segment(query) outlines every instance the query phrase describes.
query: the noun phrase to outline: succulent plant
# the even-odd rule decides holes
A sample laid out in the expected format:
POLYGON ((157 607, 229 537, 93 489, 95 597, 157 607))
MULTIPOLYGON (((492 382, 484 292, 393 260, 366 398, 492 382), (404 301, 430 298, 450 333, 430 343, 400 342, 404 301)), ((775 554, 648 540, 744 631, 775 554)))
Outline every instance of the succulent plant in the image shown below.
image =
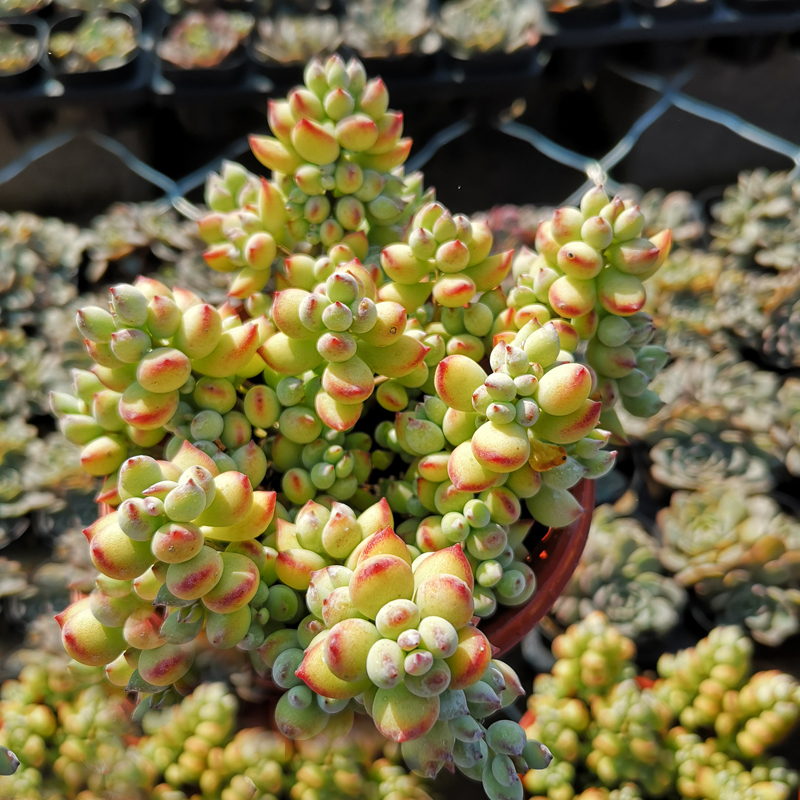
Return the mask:
MULTIPOLYGON (((537 800, 615 800, 664 797, 697 798, 787 798, 798 789, 798 773, 788 769, 783 759, 768 756, 767 750, 784 740, 800 714, 800 693, 794 678, 772 670, 751 676, 752 640, 738 627, 717 627, 694 647, 659 658, 656 681, 629 673, 613 682, 614 666, 595 657, 603 650, 601 642, 611 628, 600 613, 593 618, 594 648, 580 655, 582 672, 592 663, 598 671, 595 690, 583 700, 560 693, 565 675, 575 676, 576 662, 561 655, 550 675, 537 676, 526 717, 528 734, 542 739, 556 755, 548 771, 530 772, 522 778, 526 789, 537 800), (712 729, 716 738, 703 735, 712 729)), ((632 641, 624 640, 632 651, 632 641)))
POLYGON ((782 460, 789 443, 774 429, 782 411, 777 395, 781 380, 774 373, 758 369, 732 352, 724 352, 710 358, 680 359, 669 366, 654 381, 653 388, 666 405, 643 425, 624 414, 624 428, 652 443, 673 435, 686 437, 701 431, 720 438, 724 431, 739 431, 746 435, 748 444, 768 457, 773 456, 782 460))
POLYGON ((400 56, 418 52, 431 53, 439 49, 440 38, 433 28, 434 19, 430 12, 429 0, 414 0, 410 3, 397 0, 357 0, 347 4, 343 30, 345 43, 357 51, 362 57, 373 58, 400 56))
POLYGON ((723 260, 721 256, 700 250, 679 247, 670 256, 661 270, 647 282, 648 290, 648 308, 653 310, 656 325, 665 339, 666 346, 674 357, 703 358, 727 349, 735 350, 737 345, 735 337, 723 324, 716 310, 716 302, 713 291, 723 271, 723 260))
POLYGON ((0 74, 11 75, 22 72, 34 64, 38 56, 38 44, 36 38, 15 33, 7 25, 0 23, 0 74))
POLYGON ((677 492, 672 497, 670 507, 659 512, 658 519, 664 542, 661 558, 666 567, 676 573, 676 579, 685 586, 690 586, 730 623, 746 624, 758 641, 774 646, 798 629, 798 569, 795 562, 800 543, 800 523, 780 511, 774 500, 764 495, 745 496, 740 490, 718 487, 697 493, 677 492))
MULTIPOLYGON (((0 437, 2 441, 0 452, 0 532, 4 544, 22 534, 28 527, 30 513, 39 511, 51 514, 65 509, 70 501, 92 492, 95 485, 80 468, 77 451, 57 435, 51 435, 46 439, 38 439, 36 427, 25 424, 22 418, 0 419, 0 437)), ((39 531, 46 532, 47 523, 36 525, 39 531)))
POLYGON ((604 697, 594 697, 591 702, 591 712, 599 730, 591 741, 592 749, 586 757, 586 764, 605 786, 612 788, 626 781, 634 781, 642 787, 647 795, 657 797, 665 795, 671 787, 674 766, 670 752, 664 750, 662 743, 673 717, 672 709, 654 693, 643 689, 636 680, 631 678, 618 684, 604 697))
POLYGON ((705 235, 705 225, 702 204, 687 192, 677 191, 667 193, 657 188, 635 198, 645 217, 644 236, 651 236, 665 229, 670 229, 676 249, 675 254, 695 244, 705 235))
MULTIPOLYGON (((109 306, 88 305, 77 312, 77 325, 94 366, 74 372, 73 393, 52 392, 52 409, 87 473, 106 479, 97 499, 114 508, 86 529, 97 587, 58 615, 65 650, 87 671, 139 695, 135 720, 191 691, 197 682, 196 645, 245 651, 255 667, 286 692, 277 704, 276 725, 292 739, 342 735, 352 727, 354 710, 370 716, 381 733, 398 743, 411 770, 428 778, 453 765, 482 782, 491 800, 514 800, 523 791, 518 774, 548 766, 551 753, 509 720, 485 721, 522 692, 514 670, 492 658, 491 644, 472 619, 528 602, 537 589, 524 540, 531 523, 521 521, 523 505, 540 524, 568 526, 584 511, 569 490, 612 469, 611 433, 598 427, 603 403, 613 405, 597 388, 597 373, 626 384, 625 405, 645 417, 658 407, 646 385, 666 361, 666 351, 649 343, 653 331, 639 274, 655 272, 669 252, 669 231, 642 240, 643 214, 597 187, 539 228, 537 247, 507 298, 500 286, 512 270, 512 252, 494 253, 489 227, 434 201, 420 176, 401 169, 411 146, 381 80, 368 81, 362 64, 335 56, 306 66, 303 84, 269 106, 270 136, 251 136, 252 153, 273 172, 270 182, 229 161, 206 183, 207 215, 198 223, 209 267, 229 279, 227 300, 216 308, 190 290, 145 277, 111 287, 109 306), (478 364, 488 352, 490 373, 478 364)), ((630 652, 619 633, 603 634, 605 657, 624 671, 630 652)), ((191 776, 179 784, 201 781, 202 766, 187 755, 191 776)), ((598 644, 580 634, 580 649, 598 644)))
POLYGON ((777 396, 780 406, 778 425, 776 429, 780 430, 782 444, 786 450, 785 465, 788 471, 793 475, 800 475, 800 380, 793 377, 788 377, 780 389, 777 396))
POLYGON ((732 332, 744 346, 753 348, 761 353, 766 363, 783 368, 795 366, 796 358, 794 348, 795 338, 793 313, 800 301, 800 269, 770 274, 759 268, 752 269, 732 263, 730 257, 726 267, 722 272, 714 288, 714 314, 717 324, 732 332))
POLYGON ((761 797, 787 800, 797 792, 798 774, 787 767, 786 760, 776 757, 764 758, 749 770, 745 769, 738 758, 729 756, 719 749, 714 739, 703 740, 696 734, 687 733, 676 727, 670 743, 675 750, 675 757, 680 773, 677 784, 681 797, 712 796, 724 800, 756 800, 761 797))
POLYGON ((401 769, 381 738, 360 726, 349 739, 314 739, 295 745, 277 734, 259 728, 237 729, 237 700, 222 683, 205 683, 178 705, 147 713, 142 720, 144 736, 138 735, 120 690, 92 684, 90 673, 70 673, 63 657, 22 650, 23 666, 18 678, 4 683, 0 705, 4 720, 0 766, 3 775, 10 775, 14 756, 4 744, 15 746, 21 764, 13 778, 0 778, 0 798, 34 800, 44 797, 74 798, 116 796, 139 799, 149 796, 182 796, 198 783, 204 793, 228 800, 268 793, 282 798, 287 785, 296 793, 335 792, 337 796, 353 796, 357 791, 374 800, 390 796, 411 800, 427 800, 422 782, 401 769))
POLYGON ((0 213, 0 320, 4 328, 14 328, 34 323, 36 313, 50 307, 65 305, 77 295, 75 280, 86 242, 85 235, 78 227, 53 218, 45 219, 31 214, 21 213, 12 215, 0 213))
POLYGON ((48 44, 50 53, 61 62, 61 66, 66 73, 115 69, 125 63, 138 46, 136 32, 132 24, 127 18, 120 16, 112 16, 102 11, 97 11, 87 14, 74 31, 51 33, 48 44))
POLYGON ((494 52, 509 53, 538 44, 544 12, 540 4, 534 0, 450 0, 441 6, 437 28, 453 54, 461 58, 469 58, 479 54, 494 52))
MULTIPOLYGON (((152 267, 161 263, 158 275, 164 274, 164 262, 171 264, 199 258, 202 251, 202 244, 194 222, 180 219, 174 210, 165 210, 163 203, 115 203, 103 214, 95 218, 86 234, 90 262, 86 270, 89 281, 97 281, 104 276, 110 262, 114 262, 122 274, 132 277, 151 271, 152 267)), ((189 275, 180 274, 184 288, 195 289, 195 285, 186 282, 189 275)), ((192 271, 199 272, 195 262, 192 271)))
POLYGON ((652 690, 671 707, 682 727, 690 731, 712 725, 722 709, 721 703, 726 691, 737 690, 743 686, 752 669, 753 643, 740 627, 734 626, 716 627, 694 647, 682 650, 675 654, 666 653, 659 658, 657 669, 659 678, 652 690))
POLYGON ((759 169, 740 173, 737 183, 725 190, 722 201, 713 208, 712 212, 717 222, 711 229, 713 248, 740 258, 746 263, 752 260, 756 265, 781 271, 796 268, 800 244, 795 212, 799 196, 797 185, 790 173, 782 172, 770 174, 767 169, 759 169))
POLYGON ((768 460, 756 452, 749 452, 747 438, 739 431, 726 431, 719 437, 712 437, 704 433, 697 433, 687 439, 672 437, 660 440, 650 452, 652 476, 661 484, 670 488, 696 490, 707 487, 724 485, 734 487, 746 494, 766 492, 774 488, 775 479, 771 469, 778 465, 775 460, 768 460))
POLYGON ((680 585, 664 575, 658 556, 659 545, 634 518, 619 515, 613 507, 607 505, 596 508, 586 546, 581 561, 564 592, 555 603, 552 613, 560 624, 569 625, 577 622, 595 610, 603 611, 611 624, 615 625, 624 635, 635 640, 665 635, 677 624, 686 601, 686 593, 680 585))
POLYGON ((619 196, 610 200, 602 188, 598 186, 587 192, 581 200, 581 208, 556 209, 552 222, 541 223, 537 232, 536 244, 538 255, 529 254, 527 274, 521 265, 516 286, 508 296, 508 310, 500 314, 495 331, 518 328, 531 318, 539 324, 553 317, 575 348, 581 339, 589 340, 583 357, 598 379, 592 395, 602 402, 601 424, 619 437, 624 435, 615 406, 620 405, 632 416, 651 417, 660 409, 661 401, 648 385, 669 359, 667 350, 651 343, 654 332, 653 319, 642 310, 646 302, 646 290, 642 282, 655 273, 666 260, 671 246, 671 235, 668 229, 648 239, 641 238, 645 217, 636 205, 626 206, 619 196))
POLYGON ((209 13, 198 11, 190 11, 182 16, 170 29, 158 48, 160 58, 179 68, 187 69, 216 67, 248 37, 255 21, 251 14, 238 11, 216 11, 209 13))
POLYGON ((265 60, 281 65, 303 64, 314 56, 320 56, 335 52, 342 40, 342 34, 338 18, 332 14, 296 16, 279 13, 276 17, 266 17, 259 20, 256 30, 258 35, 253 44, 254 50, 265 60))

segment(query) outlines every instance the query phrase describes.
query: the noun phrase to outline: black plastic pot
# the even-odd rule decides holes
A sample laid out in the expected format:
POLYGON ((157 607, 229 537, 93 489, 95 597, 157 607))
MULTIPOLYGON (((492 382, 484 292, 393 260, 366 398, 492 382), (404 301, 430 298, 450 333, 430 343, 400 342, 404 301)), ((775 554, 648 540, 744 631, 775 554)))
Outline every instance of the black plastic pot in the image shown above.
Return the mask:
POLYGON ((377 57, 362 57, 358 53, 354 53, 364 64, 367 74, 371 76, 380 76, 388 78, 419 78, 430 74, 436 69, 437 59, 437 54, 414 53, 406 55, 398 55, 381 58, 377 57))
POLYGON ((289 88, 303 84, 304 63, 296 63, 284 64, 266 59, 256 48, 258 37, 256 32, 250 39, 246 47, 247 56, 259 72, 272 80, 278 89, 289 88))
POLYGON ((800 0, 725 0, 726 5, 741 12, 749 14, 776 13, 790 13, 800 9, 800 0))
POLYGON ((648 42, 638 42, 622 45, 614 51, 622 61, 633 64, 640 68, 655 71, 672 71, 680 69, 701 56, 704 50, 704 42, 699 39, 688 39, 648 42))
MULTIPOLYGON (((141 53, 139 46, 127 56, 123 64, 110 69, 69 72, 64 69, 61 60, 49 53, 49 45, 44 60, 45 67, 51 75, 65 86, 88 87, 99 87, 128 80, 136 71, 141 53)), ((48 34, 48 40, 55 33, 74 31, 86 16, 86 12, 79 11, 60 15, 51 22, 48 34)), ((142 28, 141 16, 135 8, 127 4, 107 13, 111 17, 124 17, 132 24, 138 41, 140 39, 142 28)))
POLYGON ((701 18, 710 15, 714 9, 714 0, 676 0, 666 5, 659 5, 649 0, 631 0, 634 8, 638 12, 649 16, 656 20, 677 21, 701 18))
POLYGON ((619 20, 622 13, 622 5, 621 0, 600 0, 602 1, 589 4, 583 4, 560 11, 548 10, 548 16, 562 28, 585 28, 609 25, 619 20))
POLYGON ((711 39, 708 43, 708 51, 715 56, 747 65, 762 62, 771 56, 780 39, 780 34, 721 37, 711 39))
MULTIPOLYGON (((213 67, 181 68, 162 58, 157 56, 161 74, 165 79, 177 87, 220 86, 227 86, 237 83, 244 75, 248 67, 247 48, 249 37, 217 65, 213 67)), ((165 40, 170 26, 165 26, 160 40, 165 40)))
POLYGON ((530 66, 536 47, 525 47, 511 53, 499 52, 492 52, 475 55, 469 58, 462 58, 445 51, 444 56, 446 65, 451 69, 460 71, 469 76, 525 72, 530 66))
POLYGON ((8 26, 12 32, 31 38, 35 38, 37 42, 37 56, 31 65, 15 73, 0 73, 0 91, 11 91, 29 87, 38 82, 42 76, 41 60, 45 51, 47 39, 47 24, 37 18, 33 17, 10 17, 0 20, 4 24, 8 26))

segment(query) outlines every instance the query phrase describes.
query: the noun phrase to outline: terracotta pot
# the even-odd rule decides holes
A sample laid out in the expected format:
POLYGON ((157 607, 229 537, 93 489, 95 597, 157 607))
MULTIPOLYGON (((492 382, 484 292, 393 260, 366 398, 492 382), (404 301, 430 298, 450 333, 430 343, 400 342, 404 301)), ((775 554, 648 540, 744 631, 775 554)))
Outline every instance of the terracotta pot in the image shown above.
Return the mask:
POLYGON ((502 608, 497 614, 479 625, 497 651, 497 655, 501 656, 518 644, 522 639, 548 612, 564 590, 578 563, 586 544, 594 508, 595 484, 590 480, 581 480, 571 492, 584 509, 580 517, 570 525, 561 529, 550 529, 542 541, 542 551, 528 557, 527 562, 536 575, 537 587, 530 601, 523 606, 502 608))

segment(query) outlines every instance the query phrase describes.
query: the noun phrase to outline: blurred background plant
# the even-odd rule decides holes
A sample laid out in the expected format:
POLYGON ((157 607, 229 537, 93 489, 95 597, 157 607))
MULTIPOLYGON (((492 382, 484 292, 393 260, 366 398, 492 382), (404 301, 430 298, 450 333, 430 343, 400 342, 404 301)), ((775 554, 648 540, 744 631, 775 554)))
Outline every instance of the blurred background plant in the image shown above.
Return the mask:
POLYGON ((199 11, 191 11, 182 16, 168 31, 158 47, 158 53, 161 59, 181 69, 210 68, 220 65, 228 56, 232 54, 249 35, 255 23, 254 17, 250 13, 239 11, 218 11, 210 13, 199 11))
POLYGON ((559 624, 566 627, 588 616, 595 610, 604 612, 609 621, 632 640, 651 639, 665 635, 679 623, 686 601, 686 593, 681 585, 666 575, 659 559, 659 544, 630 513, 634 511, 630 497, 624 497, 615 506, 603 505, 596 508, 586 547, 580 562, 566 590, 556 602, 552 613, 559 624))
POLYGON ((438 29, 450 53, 459 58, 465 59, 488 53, 510 53, 535 46, 540 38, 544 12, 538 0, 448 0, 441 5, 438 22, 438 29))
POLYGON ((120 15, 113 15, 103 10, 94 10, 86 14, 74 30, 54 32, 50 36, 48 44, 50 54, 57 62, 62 70, 69 73, 110 70, 123 65, 138 46, 136 31, 131 21, 127 17, 120 15))
POLYGON ((433 53, 440 48, 440 38, 434 29, 435 20, 431 14, 428 0, 351 0, 346 7, 346 14, 343 27, 345 43, 366 58, 380 58, 401 56, 417 53, 433 53))
POLYGON ((267 62, 273 62, 277 65, 302 65, 315 54, 325 55, 334 52, 342 41, 341 27, 337 17, 330 14, 304 16, 284 14, 278 14, 275 18, 266 17, 259 20, 256 29, 256 36, 253 47, 257 55, 267 62))

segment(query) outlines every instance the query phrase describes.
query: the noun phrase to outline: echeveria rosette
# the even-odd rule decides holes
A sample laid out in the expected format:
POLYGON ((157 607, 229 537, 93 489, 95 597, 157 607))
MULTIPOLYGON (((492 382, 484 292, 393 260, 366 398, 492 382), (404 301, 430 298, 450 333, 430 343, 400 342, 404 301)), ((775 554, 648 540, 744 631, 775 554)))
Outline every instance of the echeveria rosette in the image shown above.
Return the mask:
POLYGON ((733 352, 727 351, 711 357, 681 358, 673 362, 655 379, 653 386, 666 405, 646 422, 621 413, 625 427, 652 445, 663 438, 673 436, 682 438, 700 432, 719 437, 727 431, 738 431, 744 434, 749 447, 762 454, 782 460, 790 445, 788 436, 776 428, 783 427, 781 406, 787 402, 778 396, 780 377, 775 373, 759 369, 733 352))
POLYGON ((797 596, 799 575, 794 556, 800 542, 800 524, 792 517, 782 512, 772 498, 762 495, 745 496, 740 490, 719 487, 702 492, 676 492, 672 497, 670 506, 659 513, 658 520, 664 544, 660 559, 682 585, 690 587, 726 622, 746 625, 761 643, 776 645, 796 630, 799 624, 797 596))
POLYGON ((773 459, 769 461, 757 453, 749 452, 747 439, 740 432, 728 431, 718 438, 704 433, 697 433, 687 439, 672 437, 660 440, 650 451, 652 476, 662 485, 677 489, 699 490, 705 487, 725 485, 736 488, 747 494, 766 492, 774 487, 775 480, 771 467, 778 466, 773 459))
POLYGON ((782 271, 796 268, 799 237, 796 215, 800 193, 797 182, 790 173, 782 172, 770 173, 764 168, 740 173, 736 184, 725 188, 722 201, 711 210, 716 222, 711 228, 713 249, 739 258, 747 267, 753 262, 761 267, 782 271))
POLYGON ((658 544, 633 517, 620 516, 612 506, 600 506, 595 511, 586 546, 580 562, 566 589, 553 606, 553 616, 562 625, 573 624, 595 610, 604 612, 610 622, 626 636, 634 640, 651 638, 668 633, 678 622, 687 598, 685 590, 671 578, 664 575, 658 556, 658 544))

